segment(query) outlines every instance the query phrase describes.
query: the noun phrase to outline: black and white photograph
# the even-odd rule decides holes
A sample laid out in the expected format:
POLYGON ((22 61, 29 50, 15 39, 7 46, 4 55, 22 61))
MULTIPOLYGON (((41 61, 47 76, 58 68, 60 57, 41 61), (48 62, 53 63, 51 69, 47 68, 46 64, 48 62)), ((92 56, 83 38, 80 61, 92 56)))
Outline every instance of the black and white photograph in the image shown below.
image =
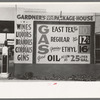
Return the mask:
POLYGON ((59 2, 44 2, 21 2, 16 3, 12 2, 0 3, 0 98, 14 98, 18 99, 23 98, 100 98, 100 2, 59 2))
POLYGON ((3 6, 0 4, 1 5, 0 10, 0 80, 6 79, 7 80, 48 80, 71 81, 100 81, 100 13, 96 12, 96 11, 91 13, 90 11, 82 12, 81 12, 80 8, 79 11, 69 12, 65 4, 57 4, 56 8, 54 4, 44 4, 46 3, 38 4, 34 4, 12 4, 7 6, 7 4, 3 6))

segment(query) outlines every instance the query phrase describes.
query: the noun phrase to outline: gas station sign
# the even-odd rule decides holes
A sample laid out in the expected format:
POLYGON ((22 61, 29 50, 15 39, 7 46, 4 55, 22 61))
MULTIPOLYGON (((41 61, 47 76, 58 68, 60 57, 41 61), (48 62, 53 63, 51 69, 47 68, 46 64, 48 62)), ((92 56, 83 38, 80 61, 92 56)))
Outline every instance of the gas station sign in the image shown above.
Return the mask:
POLYGON ((36 41, 36 63, 41 64, 41 63, 48 64, 58 64, 56 63, 63 64, 89 64, 90 62, 90 27, 91 29, 90 25, 86 25, 70 24, 70 25, 66 22, 63 24, 59 22, 59 24, 54 23, 50 24, 45 23, 39 24, 37 24, 37 28, 36 30, 37 36, 36 41))
POLYGON ((16 24, 16 31, 14 51, 15 55, 14 60, 15 63, 23 63, 32 64, 35 60, 36 64, 90 64, 90 47, 91 37, 90 39, 91 31, 91 25, 84 22, 86 22, 91 23, 89 22, 94 22, 95 18, 93 14, 91 15, 92 14, 86 15, 88 14, 80 15, 60 15, 40 14, 35 14, 30 10, 26 11, 26 9, 19 8, 17 9, 16 24), (34 44, 36 45, 33 45, 33 40, 34 38, 35 43, 34 44), (33 34, 35 34, 34 37, 33 36, 33 34), (35 50, 35 52, 32 51, 35 50), (34 27, 34 32, 33 30, 34 27))

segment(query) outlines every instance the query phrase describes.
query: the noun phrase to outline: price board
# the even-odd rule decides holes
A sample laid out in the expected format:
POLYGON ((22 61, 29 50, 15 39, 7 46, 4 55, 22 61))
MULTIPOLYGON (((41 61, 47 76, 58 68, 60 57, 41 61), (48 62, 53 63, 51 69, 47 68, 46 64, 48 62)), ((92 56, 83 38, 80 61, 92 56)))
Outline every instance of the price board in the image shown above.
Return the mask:
POLYGON ((36 33, 37 34, 36 41, 36 63, 39 64, 71 64, 89 64, 90 62, 90 27, 91 29, 90 25, 84 25, 62 24, 53 24, 44 23, 40 24, 37 24, 36 33))

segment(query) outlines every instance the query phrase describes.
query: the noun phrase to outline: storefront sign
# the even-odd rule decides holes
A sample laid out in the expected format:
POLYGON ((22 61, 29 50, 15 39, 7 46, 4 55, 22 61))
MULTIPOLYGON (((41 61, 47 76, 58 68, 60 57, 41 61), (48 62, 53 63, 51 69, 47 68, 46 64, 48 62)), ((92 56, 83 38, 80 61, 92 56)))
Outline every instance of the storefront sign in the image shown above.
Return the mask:
POLYGON ((74 21, 79 22, 91 22, 95 21, 95 19, 94 15, 90 14, 92 15, 44 15, 46 14, 40 15, 42 14, 38 15, 36 15, 32 14, 34 15, 30 14, 26 14, 28 15, 22 14, 18 14, 17 17, 17 19, 32 20, 36 20, 47 21, 59 21, 59 20, 63 21, 76 22, 74 21))
MULTIPOLYGON (((15 56, 14 57, 15 63, 32 63, 33 57, 32 58, 33 50, 33 21, 29 20, 18 19, 17 17, 16 21, 17 19, 16 24, 16 33, 15 37, 16 35, 15 42, 15 56)), ((16 13, 23 13, 23 11, 17 10, 20 11, 16 13)))
POLYGON ((95 20, 95 19, 93 14, 87 15, 88 14, 78 15, 52 15, 44 13, 45 14, 36 14, 31 11, 24 9, 19 8, 17 9, 16 22, 16 30, 15 47, 14 52, 15 50, 15 58, 14 56, 15 63, 28 63, 32 64, 33 60, 36 60, 36 63, 53 64, 59 63, 60 64, 89 64, 90 62, 90 34, 91 36, 90 32, 91 28, 90 25, 81 25, 82 22, 89 22, 94 22, 95 20), (32 57, 34 56, 33 52, 33 48, 36 48, 36 57, 32 57), (33 37, 35 40, 37 44, 33 46, 33 37), (41 21, 38 24, 34 25, 34 21, 41 21), (80 24, 67 24, 71 22, 74 23, 76 23, 81 22, 80 24), (45 24, 43 24, 41 22, 49 22, 45 24), (34 38, 33 36, 33 34, 35 34, 37 35, 34 38), (34 33, 33 28, 34 27, 35 32, 36 33, 34 33), (63 24, 59 22, 63 22, 65 24, 63 24), (50 22, 52 21, 53 23, 50 22), (35 58, 37 59, 32 59, 35 58))

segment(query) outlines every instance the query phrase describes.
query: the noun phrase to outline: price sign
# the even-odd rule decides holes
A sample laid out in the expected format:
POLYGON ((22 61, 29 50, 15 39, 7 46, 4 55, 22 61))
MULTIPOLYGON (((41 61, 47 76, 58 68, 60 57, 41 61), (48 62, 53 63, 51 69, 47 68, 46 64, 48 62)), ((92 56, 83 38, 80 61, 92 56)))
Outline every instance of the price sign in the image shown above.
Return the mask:
POLYGON ((86 45, 86 44, 90 44, 90 36, 85 36, 81 35, 83 36, 79 36, 79 44, 86 45))
MULTIPOLYGON (((58 64, 56 63, 63 64, 86 64, 90 63, 90 33, 86 34, 88 32, 80 29, 84 28, 82 24, 82 28, 81 25, 75 25, 59 24, 61 23, 55 24, 56 23, 48 24, 43 23, 41 24, 37 24, 36 29, 37 36, 36 39, 37 40, 36 43, 36 63, 41 64, 58 64), (79 33, 81 32, 82 34, 79 33), (84 34, 82 33, 85 32, 84 34)), ((88 25, 84 25, 86 29, 86 27, 91 27, 88 25)))
POLYGON ((79 45, 79 53, 90 53, 90 46, 88 45, 79 45))

